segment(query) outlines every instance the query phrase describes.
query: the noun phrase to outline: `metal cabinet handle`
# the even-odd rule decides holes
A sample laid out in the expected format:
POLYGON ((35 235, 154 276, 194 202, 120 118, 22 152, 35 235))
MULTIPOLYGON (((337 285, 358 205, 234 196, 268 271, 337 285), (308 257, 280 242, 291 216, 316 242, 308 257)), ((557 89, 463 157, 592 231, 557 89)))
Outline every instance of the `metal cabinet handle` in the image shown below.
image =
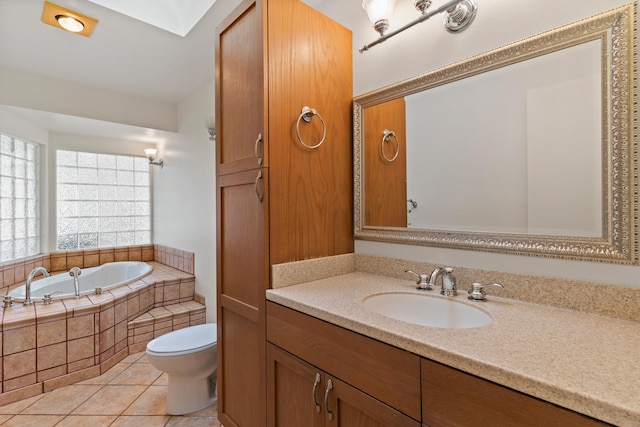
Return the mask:
POLYGON ((312 391, 312 399, 317 413, 320 413, 322 408, 320 404, 317 402, 316 398, 317 388, 321 381, 321 375, 318 373, 316 373, 315 379, 312 391))
POLYGON ((255 181, 255 191, 259 201, 260 202, 262 203, 263 199, 263 192, 261 192, 259 187, 259 183, 262 179, 262 171, 259 171, 255 181))
POLYGON ((332 421, 334 417, 334 413, 329 409, 328 404, 328 398, 329 394, 333 387, 332 379, 328 379, 328 382, 326 390, 324 396, 324 403, 329 420, 332 421))
POLYGON ((261 133, 259 133, 257 138, 255 142, 254 149, 254 153, 258 163, 258 165, 262 165, 263 161, 263 157, 259 156, 258 149, 259 144, 263 139, 263 137, 261 133))

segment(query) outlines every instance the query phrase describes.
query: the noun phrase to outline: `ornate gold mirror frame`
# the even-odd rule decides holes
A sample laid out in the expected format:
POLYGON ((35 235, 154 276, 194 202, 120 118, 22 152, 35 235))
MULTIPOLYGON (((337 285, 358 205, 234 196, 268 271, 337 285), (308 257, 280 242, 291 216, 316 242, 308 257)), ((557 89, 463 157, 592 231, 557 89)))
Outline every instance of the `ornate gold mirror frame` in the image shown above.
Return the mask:
POLYGON ((637 243, 637 123, 636 9, 634 4, 629 4, 575 23, 533 37, 357 97, 353 101, 354 138, 354 235, 358 239, 462 249, 625 264, 638 264, 637 243), (365 108, 506 66, 555 51, 595 40, 601 41, 603 59, 602 76, 603 139, 602 144, 602 237, 555 236, 477 232, 466 232, 366 226, 364 222, 364 150, 363 117, 365 108))

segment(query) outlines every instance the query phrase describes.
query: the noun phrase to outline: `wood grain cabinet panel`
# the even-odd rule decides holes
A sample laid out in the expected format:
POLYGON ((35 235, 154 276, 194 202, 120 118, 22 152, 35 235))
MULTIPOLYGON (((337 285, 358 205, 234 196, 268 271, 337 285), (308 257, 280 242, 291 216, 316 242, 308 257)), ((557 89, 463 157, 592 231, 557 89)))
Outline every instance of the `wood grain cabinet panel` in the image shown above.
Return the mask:
POLYGON ((422 379, 423 411, 423 425, 430 427, 495 427, 506 426, 531 427, 604 426, 608 424, 524 394, 508 388, 426 359, 422 359, 421 375, 422 379))
POLYGON ((268 257, 265 247, 268 234, 265 221, 265 205, 268 201, 268 171, 260 169, 237 173, 218 177, 217 212, 218 230, 224 231, 218 235, 218 284, 217 288, 218 340, 218 403, 219 419, 227 426, 263 426, 266 415, 266 392, 265 388, 266 374, 264 369, 265 347, 264 293, 266 288, 269 268, 268 257))
POLYGON ((264 90, 263 55, 263 1, 243 1, 238 8, 221 23, 216 40, 216 122, 217 174, 221 175, 264 166, 269 163, 264 157, 264 142, 259 136, 264 134, 264 105, 265 101, 264 90), (264 158, 260 163, 259 158, 264 158))
POLYGON ((273 303, 267 301, 267 339, 303 360, 328 372, 333 376, 355 388, 361 390, 379 401, 417 420, 421 419, 420 394, 420 358, 416 355, 347 330, 273 303))
POLYGON ((330 427, 419 427, 420 423, 324 371, 296 357, 274 345, 268 344, 267 352, 269 395, 269 418, 268 427, 330 427))
MULTIPOLYGON (((350 31, 327 18, 299 0, 243 0, 216 30, 217 227, 217 270, 219 418, 224 427, 258 427, 266 425, 266 388, 265 289, 270 287, 269 267, 273 264, 353 252, 351 144, 352 53, 350 31), (306 149, 297 141, 296 122, 304 105, 316 109, 326 122, 326 140, 317 150, 306 149)), ((310 123, 302 122, 298 128, 302 137, 308 141, 322 137, 324 131, 317 116, 310 123)))

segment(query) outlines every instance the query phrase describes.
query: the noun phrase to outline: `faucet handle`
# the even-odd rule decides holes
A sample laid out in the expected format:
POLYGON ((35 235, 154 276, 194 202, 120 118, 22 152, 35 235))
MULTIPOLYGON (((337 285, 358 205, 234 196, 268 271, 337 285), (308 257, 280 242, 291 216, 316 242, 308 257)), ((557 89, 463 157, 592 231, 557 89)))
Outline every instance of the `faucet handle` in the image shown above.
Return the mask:
POLYGON ((13 296, 0 294, 0 298, 1 296, 3 299, 3 308, 5 308, 13 306, 13 302, 14 298, 12 297, 13 296))
POLYGON ((76 275, 77 273, 77 276, 80 276, 81 274, 82 273, 80 268, 76 266, 77 267, 72 267, 69 271, 69 275, 72 276, 76 275))
POLYGON ((421 290, 431 290, 433 289, 431 285, 429 283, 429 276, 425 274, 419 274, 411 270, 405 270, 405 273, 410 273, 414 275, 418 278, 416 282, 417 286, 416 289, 421 290))
POLYGON ((468 294, 468 299, 474 301, 486 301, 486 293, 484 289, 486 287, 493 286, 503 288, 502 284, 497 283, 485 284, 484 285, 476 282, 472 284, 472 289, 468 290, 469 296, 468 294))

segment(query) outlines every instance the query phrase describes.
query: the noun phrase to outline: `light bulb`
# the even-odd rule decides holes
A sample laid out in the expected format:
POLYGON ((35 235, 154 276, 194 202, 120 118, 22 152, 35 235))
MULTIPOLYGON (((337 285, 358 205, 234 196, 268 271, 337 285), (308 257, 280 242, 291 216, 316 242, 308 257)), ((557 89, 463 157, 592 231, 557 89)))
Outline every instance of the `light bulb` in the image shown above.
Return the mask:
POLYGON ((395 0, 363 0, 362 6, 366 11, 371 22, 375 24, 379 21, 384 20, 388 20, 392 13, 395 5, 395 0))
POLYGON ((157 149, 152 148, 148 148, 144 150, 145 155, 148 159, 152 160, 156 157, 157 153, 157 149))
POLYGON ((70 16, 64 15, 56 15, 56 19, 61 27, 68 31, 73 32, 81 32, 84 28, 84 24, 80 21, 70 16))

